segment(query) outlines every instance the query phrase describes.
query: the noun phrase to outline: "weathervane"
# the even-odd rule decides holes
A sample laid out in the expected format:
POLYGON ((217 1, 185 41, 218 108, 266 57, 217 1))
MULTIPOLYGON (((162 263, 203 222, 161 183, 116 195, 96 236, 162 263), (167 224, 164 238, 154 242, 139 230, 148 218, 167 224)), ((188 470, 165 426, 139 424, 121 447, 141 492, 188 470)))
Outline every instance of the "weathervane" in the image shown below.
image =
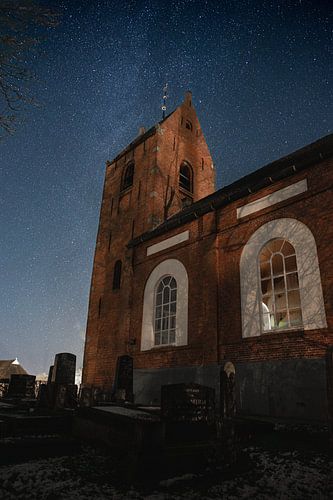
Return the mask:
POLYGON ((168 97, 167 93, 168 87, 168 83, 166 83, 163 89, 163 103, 161 108, 162 110, 162 116, 163 120, 165 117, 165 113, 167 108, 166 107, 166 101, 168 97))

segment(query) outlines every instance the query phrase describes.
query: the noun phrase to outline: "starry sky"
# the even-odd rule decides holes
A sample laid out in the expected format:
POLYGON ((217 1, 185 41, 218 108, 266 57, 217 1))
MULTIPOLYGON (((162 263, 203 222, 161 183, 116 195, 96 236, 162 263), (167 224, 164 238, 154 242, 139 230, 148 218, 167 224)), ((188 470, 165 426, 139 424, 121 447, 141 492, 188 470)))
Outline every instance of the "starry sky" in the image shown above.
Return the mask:
MULTIPOLYGON (((80 0, 55 2, 61 13, 60 26, 43 31, 44 40, 37 51, 26 54, 26 64, 34 69, 38 77, 32 88, 42 106, 22 109, 22 121, 15 134, 0 141, 0 216, 1 238, 0 263, 0 360, 17 357, 29 373, 47 372, 56 352, 74 352, 78 357, 77 367, 81 367, 92 264, 106 160, 110 160, 137 135, 139 126, 149 127, 161 119, 161 100, 165 81, 169 84, 168 113, 180 104, 187 89, 192 90, 194 103, 217 170, 217 188, 221 187, 294 150, 332 132, 332 42, 333 8, 331 1, 311 0, 145 0, 80 0)), ((47 1, 41 1, 41 5, 53 5, 47 1)))

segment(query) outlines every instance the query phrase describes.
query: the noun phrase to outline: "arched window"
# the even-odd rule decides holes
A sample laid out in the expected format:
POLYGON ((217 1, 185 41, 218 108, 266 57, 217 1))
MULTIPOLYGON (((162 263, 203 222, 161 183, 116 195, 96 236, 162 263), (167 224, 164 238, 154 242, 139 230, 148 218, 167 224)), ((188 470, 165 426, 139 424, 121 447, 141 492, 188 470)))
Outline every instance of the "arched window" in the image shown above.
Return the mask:
POLYGON ((187 129, 192 131, 193 127, 192 128, 192 124, 190 120, 186 119, 185 126, 187 129))
POLYGON ((290 218, 283 218, 270 221, 259 227, 252 235, 243 249, 240 261, 241 302, 242 324, 242 334, 244 338, 257 336, 266 331, 301 328, 305 330, 313 330, 327 327, 316 244, 314 237, 309 228, 298 220, 290 218))
POLYGON ((145 351, 165 345, 180 346, 187 345, 188 333, 188 278, 186 270, 183 264, 178 259, 168 259, 163 261, 154 268, 150 274, 145 285, 144 296, 141 339, 141 350, 145 351))
POLYGON ((302 317, 299 284, 295 250, 293 246, 285 239, 275 239, 268 242, 262 249, 259 256, 261 304, 262 304, 261 312, 262 318, 261 325, 263 331, 283 329, 289 329, 295 327, 299 327, 302 323, 302 317))
POLYGON ((134 162, 132 162, 128 164, 125 171, 122 184, 122 190, 124 190, 132 186, 133 185, 134 169, 134 162))
POLYGON ((154 335, 155 345, 175 344, 176 334, 176 317, 177 295, 177 283, 174 277, 169 275, 160 279, 156 287, 154 305, 154 335))
POLYGON ((180 167, 179 180, 179 186, 180 188, 192 193, 193 191, 193 176, 191 167, 186 163, 184 163, 186 162, 182 163, 180 167))
POLYGON ((118 289, 120 289, 121 282, 121 278, 122 264, 121 260, 117 260, 114 266, 113 279, 113 290, 118 289))

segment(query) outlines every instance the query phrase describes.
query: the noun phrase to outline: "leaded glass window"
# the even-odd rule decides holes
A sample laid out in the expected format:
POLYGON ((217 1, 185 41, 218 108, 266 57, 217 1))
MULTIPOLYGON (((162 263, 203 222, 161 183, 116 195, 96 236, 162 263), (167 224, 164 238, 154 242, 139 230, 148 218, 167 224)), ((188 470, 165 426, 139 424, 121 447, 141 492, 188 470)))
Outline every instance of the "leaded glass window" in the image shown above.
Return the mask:
POLYGON ((260 252, 259 260, 260 270, 261 296, 261 318, 262 330, 265 331, 294 328, 302 325, 302 317, 298 275, 297 268, 296 256, 294 247, 285 239, 274 239, 267 243, 260 252))
POLYGON ((177 298, 177 283, 174 277, 170 276, 164 276, 159 282, 156 288, 154 310, 154 337, 156 346, 161 345, 174 344, 176 340, 176 320, 177 298))

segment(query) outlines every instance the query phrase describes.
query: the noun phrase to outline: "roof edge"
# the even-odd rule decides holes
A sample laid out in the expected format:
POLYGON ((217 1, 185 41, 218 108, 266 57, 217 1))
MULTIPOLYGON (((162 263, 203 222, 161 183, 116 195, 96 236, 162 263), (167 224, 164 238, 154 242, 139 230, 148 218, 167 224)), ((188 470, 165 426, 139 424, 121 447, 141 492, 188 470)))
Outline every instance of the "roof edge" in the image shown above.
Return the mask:
POLYGON ((151 239, 181 225, 197 218, 209 212, 227 205, 237 200, 254 193, 278 181, 291 176, 298 172, 306 169, 318 162, 321 162, 333 155, 333 134, 330 134, 281 158, 270 163, 226 186, 206 197, 199 200, 190 206, 174 215, 152 231, 148 231, 137 237, 129 241, 127 247, 131 248, 151 239))

